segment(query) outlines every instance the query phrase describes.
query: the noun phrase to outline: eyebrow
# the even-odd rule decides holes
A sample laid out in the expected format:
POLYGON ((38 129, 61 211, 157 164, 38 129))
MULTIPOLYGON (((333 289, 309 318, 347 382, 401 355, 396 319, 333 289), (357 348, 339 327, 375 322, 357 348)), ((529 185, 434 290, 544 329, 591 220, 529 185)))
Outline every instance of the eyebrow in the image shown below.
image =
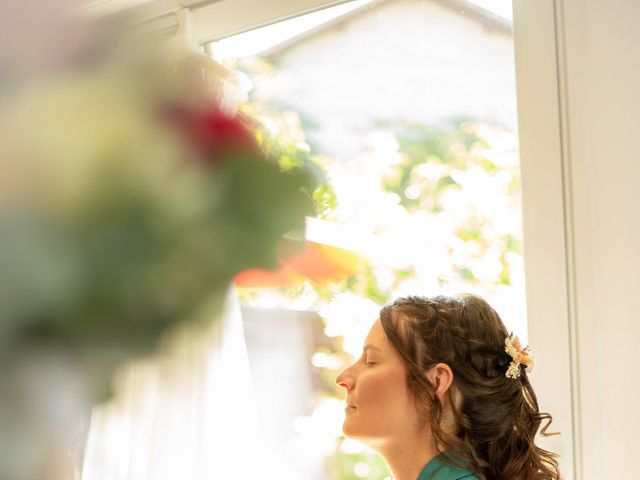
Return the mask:
POLYGON ((375 350, 381 352, 383 350, 371 344, 367 344, 363 347, 363 351, 371 350, 375 350))

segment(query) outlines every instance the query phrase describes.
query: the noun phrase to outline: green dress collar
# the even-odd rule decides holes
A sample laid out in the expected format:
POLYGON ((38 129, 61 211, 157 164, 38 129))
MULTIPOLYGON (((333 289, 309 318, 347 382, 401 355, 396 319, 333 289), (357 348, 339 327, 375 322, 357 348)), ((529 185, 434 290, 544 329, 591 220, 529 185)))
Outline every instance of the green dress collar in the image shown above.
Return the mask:
POLYGON ((440 454, 428 462, 423 469, 417 479, 418 480, 456 480, 461 479, 472 480, 477 478, 471 471, 450 465, 444 461, 445 454, 440 454))

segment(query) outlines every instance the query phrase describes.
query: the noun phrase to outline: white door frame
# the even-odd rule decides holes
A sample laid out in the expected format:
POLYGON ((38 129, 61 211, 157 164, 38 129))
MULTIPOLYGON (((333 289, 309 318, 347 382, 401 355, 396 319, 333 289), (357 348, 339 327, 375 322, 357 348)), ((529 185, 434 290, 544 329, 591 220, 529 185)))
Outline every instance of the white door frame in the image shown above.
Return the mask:
POLYGON ((529 336, 536 358, 536 369, 533 380, 540 402, 541 409, 552 414, 554 420, 551 430, 562 434, 542 441, 548 448, 559 453, 563 476, 568 479, 582 479, 581 465, 580 414, 577 351, 573 223, 572 215, 571 172, 569 160, 564 54, 561 3, 553 0, 513 0, 514 14, 514 28, 523 209, 524 249, 529 336))

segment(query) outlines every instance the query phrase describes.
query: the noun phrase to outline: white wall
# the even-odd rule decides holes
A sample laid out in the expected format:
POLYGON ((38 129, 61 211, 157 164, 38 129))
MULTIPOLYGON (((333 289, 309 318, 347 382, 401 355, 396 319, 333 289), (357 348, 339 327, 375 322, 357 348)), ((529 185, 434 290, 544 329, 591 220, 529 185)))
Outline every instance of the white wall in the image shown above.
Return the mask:
POLYGON ((563 4, 568 132, 572 178, 574 231, 578 362, 581 406, 583 479, 628 478, 637 467, 638 441, 640 426, 640 384, 637 378, 640 329, 640 190, 637 183, 640 178, 640 57, 638 53, 640 42, 640 3, 636 0, 565 0, 563 4))
POLYGON ((532 343, 544 346, 537 382, 545 408, 549 406, 563 431, 563 439, 551 442, 563 452, 563 467, 567 478, 596 479, 633 478, 637 473, 640 385, 637 380, 638 344, 640 337, 640 250, 640 191, 635 184, 640 176, 640 156, 638 152, 640 97, 640 64, 637 47, 640 43, 640 2, 632 0, 515 0, 515 29, 524 203, 525 241, 529 313, 532 343))

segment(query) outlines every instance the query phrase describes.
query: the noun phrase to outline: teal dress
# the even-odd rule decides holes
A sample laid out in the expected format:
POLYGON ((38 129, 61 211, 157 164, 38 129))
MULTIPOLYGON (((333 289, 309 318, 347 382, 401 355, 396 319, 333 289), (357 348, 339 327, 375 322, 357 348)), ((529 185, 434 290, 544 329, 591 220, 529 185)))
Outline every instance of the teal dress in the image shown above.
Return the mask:
POLYGON ((435 457, 427 463, 416 480, 456 480, 460 479, 471 480, 477 480, 477 478, 471 471, 456 467, 444 462, 442 454, 435 457))

